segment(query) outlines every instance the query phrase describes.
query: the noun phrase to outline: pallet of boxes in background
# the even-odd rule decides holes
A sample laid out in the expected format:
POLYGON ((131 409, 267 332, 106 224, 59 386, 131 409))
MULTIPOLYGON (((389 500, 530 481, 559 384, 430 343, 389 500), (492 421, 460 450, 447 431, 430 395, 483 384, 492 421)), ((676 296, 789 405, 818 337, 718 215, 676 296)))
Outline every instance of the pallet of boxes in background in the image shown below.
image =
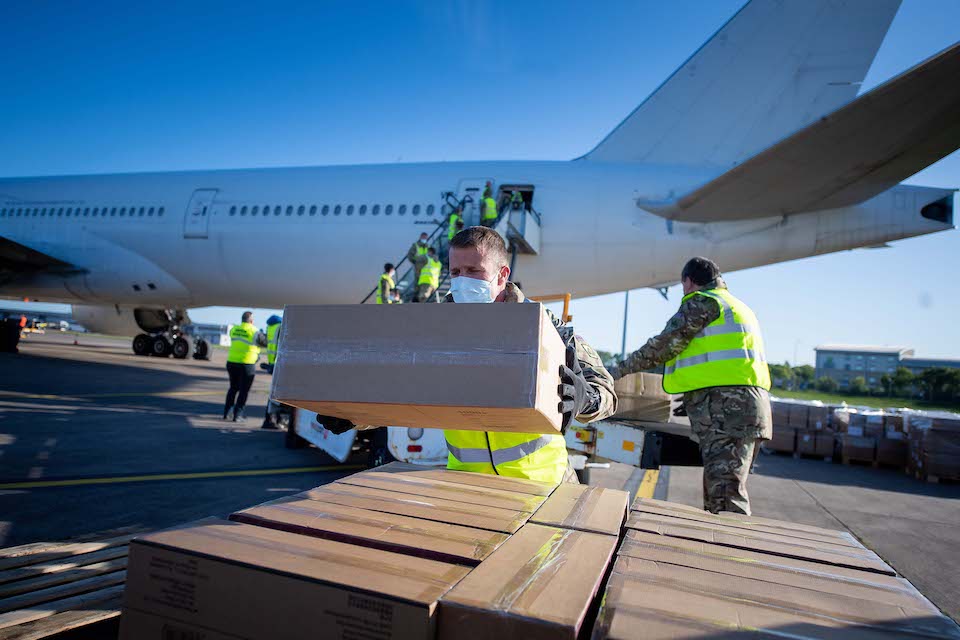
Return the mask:
POLYGON ((905 424, 908 440, 908 456, 907 473, 923 481, 960 480, 960 415, 943 412, 929 412, 916 411, 904 413, 905 424))

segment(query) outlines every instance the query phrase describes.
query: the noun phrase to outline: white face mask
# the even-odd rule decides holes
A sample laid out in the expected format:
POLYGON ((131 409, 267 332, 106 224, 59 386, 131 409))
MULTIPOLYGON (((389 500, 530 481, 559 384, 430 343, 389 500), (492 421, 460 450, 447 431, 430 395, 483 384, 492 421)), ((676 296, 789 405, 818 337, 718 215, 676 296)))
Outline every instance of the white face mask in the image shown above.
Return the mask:
POLYGON ((452 278, 450 291, 456 303, 489 303, 493 302, 491 283, 489 281, 462 276, 452 278))

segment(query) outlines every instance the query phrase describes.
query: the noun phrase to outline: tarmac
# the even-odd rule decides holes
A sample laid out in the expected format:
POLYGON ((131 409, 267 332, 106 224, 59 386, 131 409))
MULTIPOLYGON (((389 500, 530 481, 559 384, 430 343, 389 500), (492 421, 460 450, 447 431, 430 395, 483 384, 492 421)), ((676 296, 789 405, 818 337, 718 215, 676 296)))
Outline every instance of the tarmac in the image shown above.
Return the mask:
MULTIPOLYGON (((360 455, 342 465, 315 448, 286 450, 281 432, 260 430, 270 379, 264 372, 256 378, 248 405, 246 424, 221 421, 226 386, 225 351, 215 348, 212 361, 160 359, 133 355, 128 339, 52 333, 30 336, 20 343, 20 354, 0 354, 0 547, 71 538, 116 529, 153 530, 212 515, 224 516, 236 510, 336 480, 361 468, 365 461, 360 455)), ((774 455, 761 456, 748 484, 755 515, 850 531, 912 582, 944 612, 960 622, 960 485, 924 484, 895 471, 774 455)), ((609 470, 592 469, 590 482, 701 507, 701 468, 663 467, 657 474, 614 463, 609 470)))

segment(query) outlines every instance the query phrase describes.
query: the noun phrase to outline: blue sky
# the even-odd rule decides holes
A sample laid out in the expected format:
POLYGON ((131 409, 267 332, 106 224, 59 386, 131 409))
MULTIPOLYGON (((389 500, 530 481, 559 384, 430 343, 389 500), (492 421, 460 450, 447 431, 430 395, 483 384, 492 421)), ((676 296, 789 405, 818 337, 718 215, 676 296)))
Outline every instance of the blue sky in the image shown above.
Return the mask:
MULTIPOLYGON (((0 68, 0 176, 443 160, 522 159, 570 159, 590 149, 743 4, 741 0, 583 3, 565 2, 464 2, 310 3, 278 9, 251 3, 6 2, 0 5, 0 22, 6 26, 0 68)), ((755 309, 763 326, 771 359, 810 362, 817 343, 904 344, 924 355, 960 356, 955 319, 960 316, 955 274, 960 235, 953 231, 894 243, 893 248, 847 252, 729 274, 731 289, 755 309)), ((863 85, 866 90, 960 40, 960 4, 954 0, 905 0, 863 85)), ((577 329, 600 349, 620 350, 623 293, 575 301, 573 309, 577 329)), ((632 292, 627 346, 634 349, 660 329, 680 301, 676 286, 665 302, 656 291, 632 292)), ((960 187, 960 154, 954 154, 908 181, 931 186, 960 187)), ((212 308, 190 311, 197 321, 233 322, 237 309, 212 308)))

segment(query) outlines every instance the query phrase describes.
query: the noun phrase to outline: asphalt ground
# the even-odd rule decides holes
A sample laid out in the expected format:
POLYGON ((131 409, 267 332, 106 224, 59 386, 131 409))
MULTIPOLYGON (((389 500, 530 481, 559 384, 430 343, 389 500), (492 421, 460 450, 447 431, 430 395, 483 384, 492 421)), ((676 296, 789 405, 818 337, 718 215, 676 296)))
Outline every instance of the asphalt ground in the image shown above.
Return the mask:
MULTIPOLYGON (((227 381, 224 350, 215 349, 211 361, 161 359, 134 356, 126 339, 53 333, 24 339, 19 354, 0 354, 0 547, 66 539, 119 528, 157 529, 212 515, 224 516, 235 510, 330 482, 358 470, 361 458, 342 465, 314 448, 290 450, 283 447, 283 433, 259 430, 271 376, 258 374, 248 404, 248 422, 237 424, 220 420, 227 381)), ((960 486, 924 484, 893 471, 764 454, 748 484, 755 515, 849 530, 912 582, 947 614, 960 621, 960 486)), ((701 507, 701 468, 664 467, 657 475, 614 463, 609 470, 591 470, 591 484, 626 488, 633 492, 701 507)))
POLYGON ((101 531, 129 527, 156 529, 212 515, 224 516, 236 510, 333 481, 356 471, 362 459, 342 465, 317 449, 286 450, 281 432, 260 430, 270 379, 265 372, 257 376, 248 403, 246 424, 221 421, 227 379, 224 350, 215 349, 212 361, 162 359, 134 356, 126 339, 50 333, 21 340, 19 354, 0 353, 0 547, 50 540, 60 540, 101 531))

